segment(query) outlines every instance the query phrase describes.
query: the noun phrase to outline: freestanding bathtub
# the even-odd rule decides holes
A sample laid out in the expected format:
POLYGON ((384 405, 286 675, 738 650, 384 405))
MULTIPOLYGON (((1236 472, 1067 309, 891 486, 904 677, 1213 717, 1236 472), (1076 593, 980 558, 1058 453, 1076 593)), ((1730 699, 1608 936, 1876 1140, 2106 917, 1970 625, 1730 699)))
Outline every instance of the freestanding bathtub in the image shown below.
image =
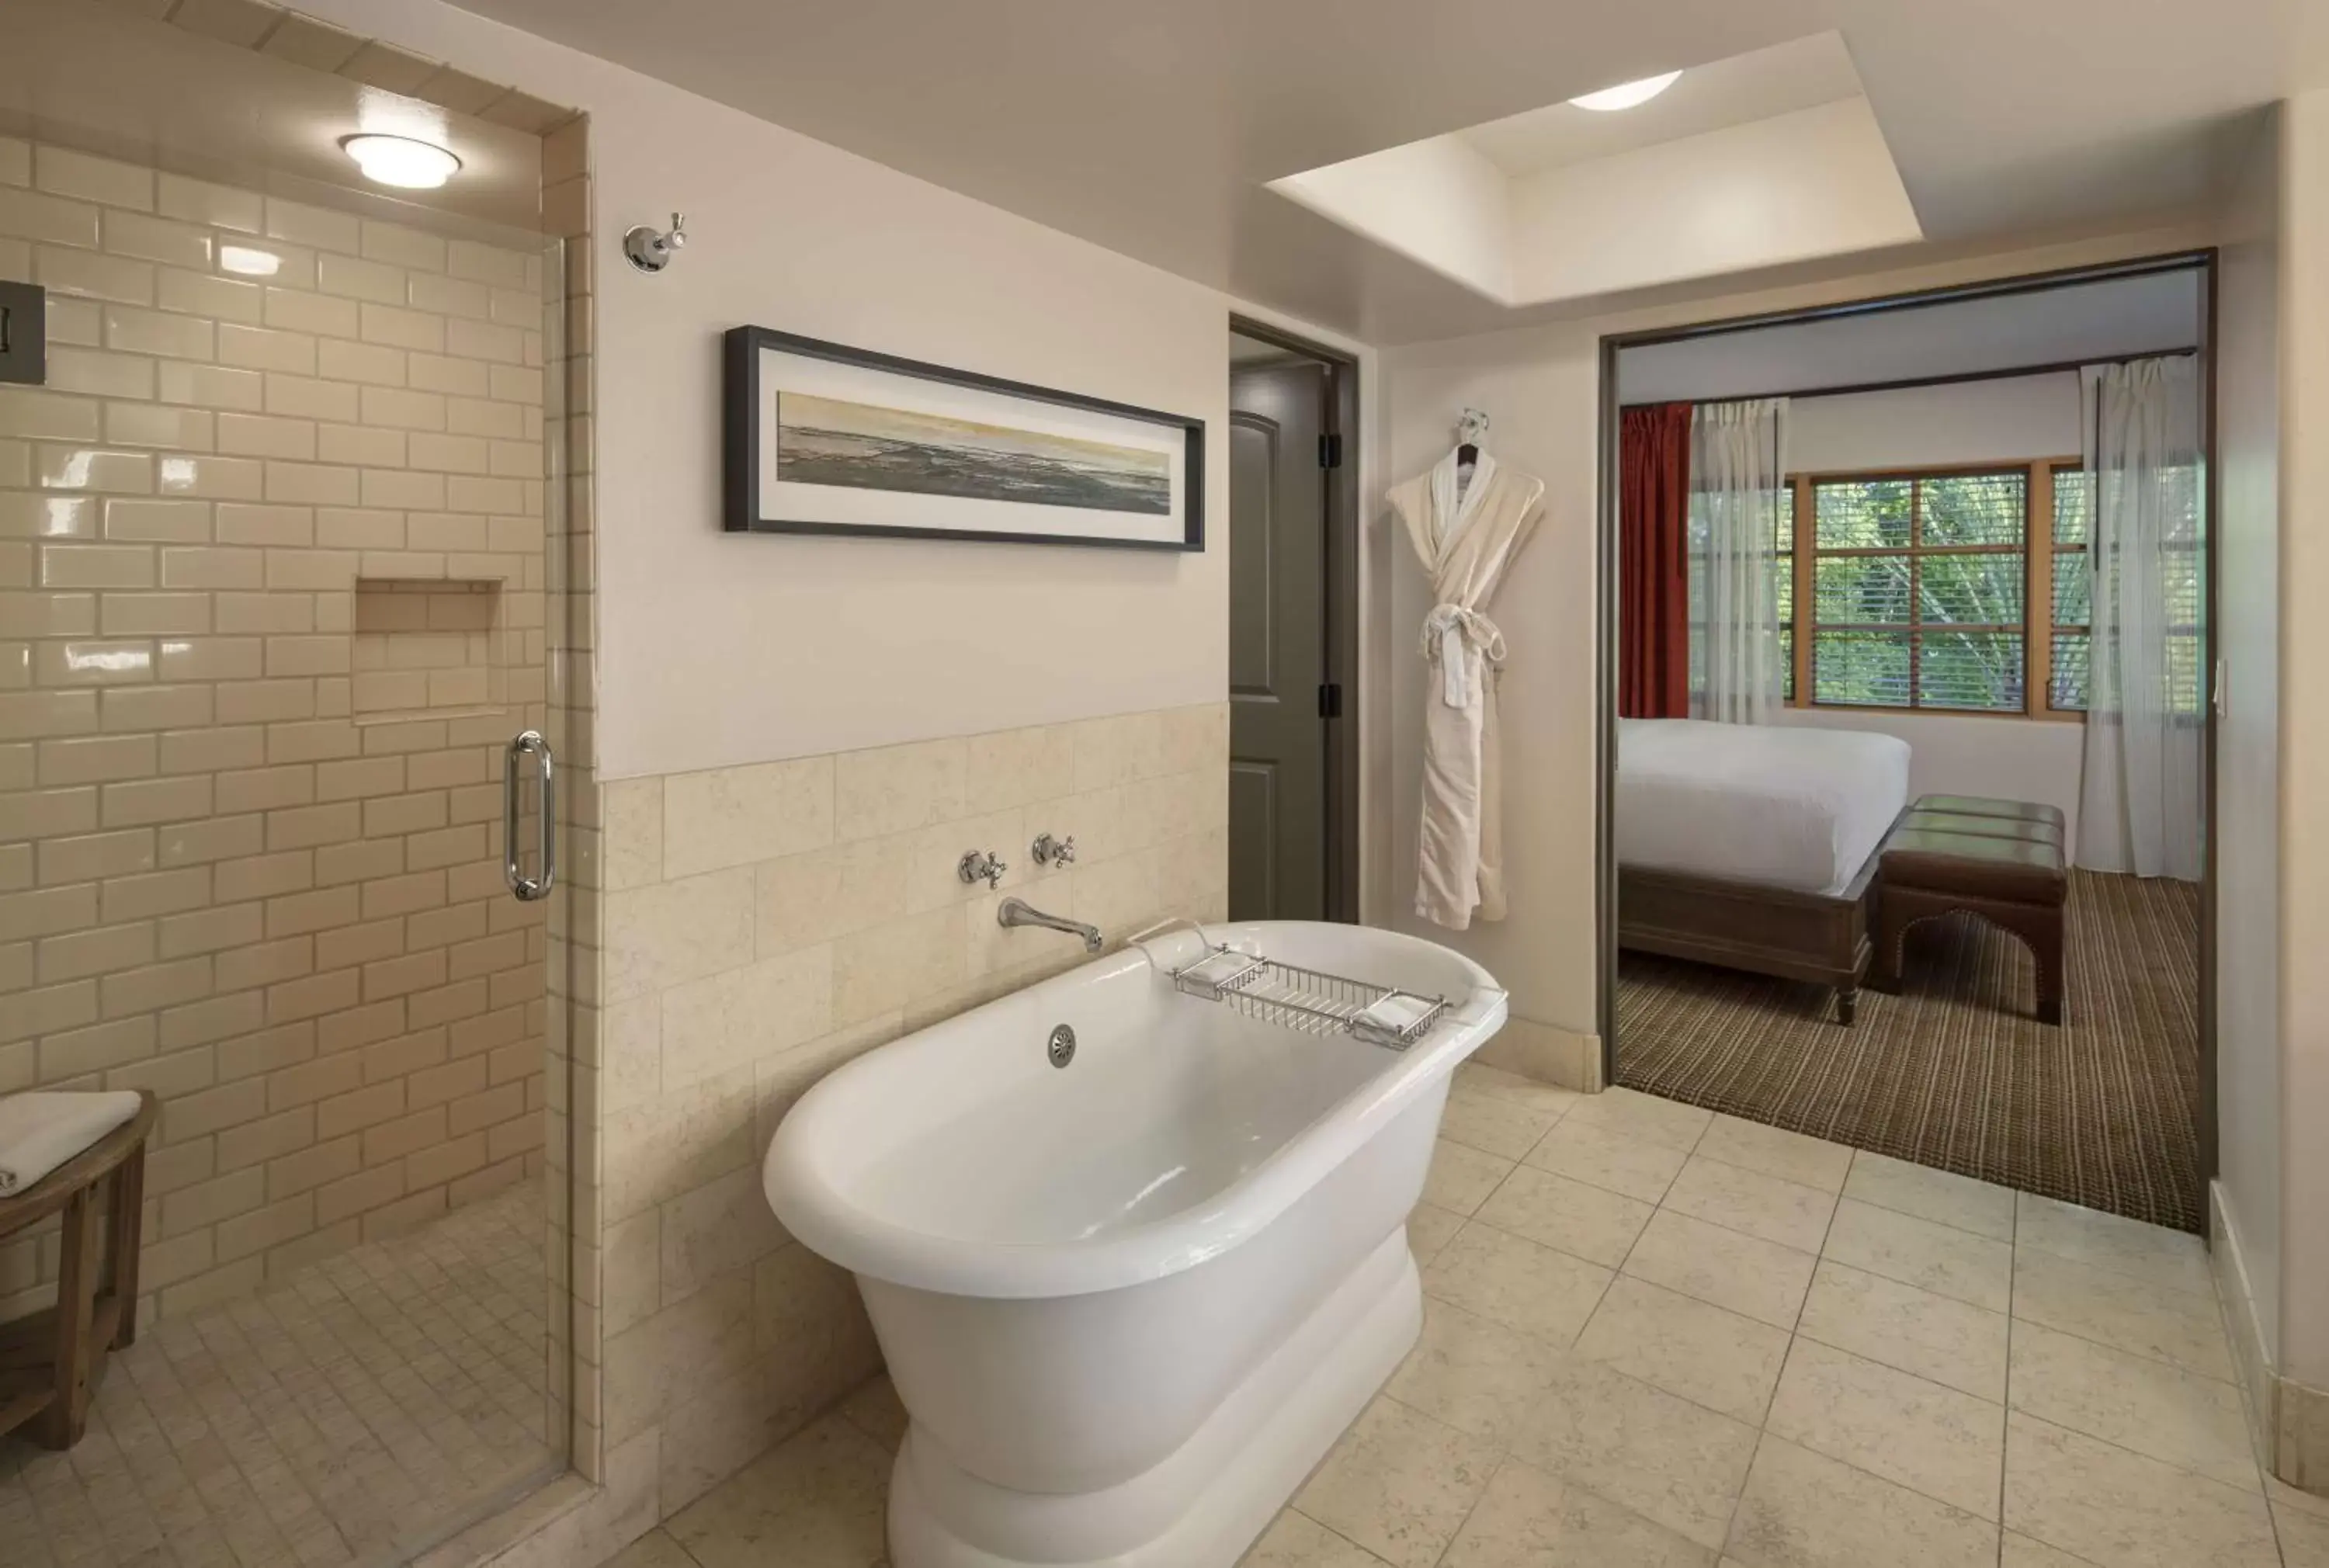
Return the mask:
POLYGON ((1505 999, 1478 965, 1429 942, 1378 929, 1269 922, 1174 931, 870 1052, 818 1083, 785 1118, 766 1155, 764 1186, 778 1218, 809 1247, 854 1272, 910 1424, 893 1474, 888 1524, 896 1568, 1022 1568, 1028 1564, 1157 1568, 1230 1568, 1410 1348, 1420 1328, 1420 1288, 1402 1224, 1420 1193, 1452 1070, 1504 1022, 1505 999), (1404 1053, 1342 1035, 1297 1034, 1175 991, 1169 972, 1203 953, 1206 941, 1450 1000, 1452 1010, 1404 1053), (1072 1059, 1055 1066, 1051 1039, 1062 1023, 1075 1032, 1072 1059))

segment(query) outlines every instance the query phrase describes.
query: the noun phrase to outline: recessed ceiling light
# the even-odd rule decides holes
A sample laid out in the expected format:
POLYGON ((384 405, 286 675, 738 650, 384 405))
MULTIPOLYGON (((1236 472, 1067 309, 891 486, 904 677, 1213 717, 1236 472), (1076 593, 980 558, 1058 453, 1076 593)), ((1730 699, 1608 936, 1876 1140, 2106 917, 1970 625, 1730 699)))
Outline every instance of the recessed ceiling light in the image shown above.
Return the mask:
POLYGON ((275 276, 280 271, 281 258, 275 253, 256 248, 225 243, 219 250, 219 265, 222 270, 249 276, 262 277, 275 276))
POLYGON ((1682 72, 1677 70, 1616 86, 1571 99, 1569 102, 1577 107, 1598 112, 1613 112, 1636 107, 1659 95, 1677 80, 1682 72))
POLYGON ((393 135, 361 134, 343 138, 341 146, 360 167, 366 177, 379 183, 408 189, 431 189, 440 187, 462 166, 459 159, 447 149, 424 141, 393 135))

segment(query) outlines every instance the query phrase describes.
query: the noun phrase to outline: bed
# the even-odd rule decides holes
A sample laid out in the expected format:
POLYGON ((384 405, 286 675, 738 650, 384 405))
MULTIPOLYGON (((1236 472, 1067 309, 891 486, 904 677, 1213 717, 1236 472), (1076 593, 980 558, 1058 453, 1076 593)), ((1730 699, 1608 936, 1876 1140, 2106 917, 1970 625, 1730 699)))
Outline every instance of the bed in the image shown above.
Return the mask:
POLYGON ((1867 902, 1881 840, 1908 802, 1909 746, 1896 737, 1854 731, 1674 720, 1620 720, 1616 806, 1619 947, 1830 986, 1839 1023, 1849 1025, 1871 957, 1867 902))

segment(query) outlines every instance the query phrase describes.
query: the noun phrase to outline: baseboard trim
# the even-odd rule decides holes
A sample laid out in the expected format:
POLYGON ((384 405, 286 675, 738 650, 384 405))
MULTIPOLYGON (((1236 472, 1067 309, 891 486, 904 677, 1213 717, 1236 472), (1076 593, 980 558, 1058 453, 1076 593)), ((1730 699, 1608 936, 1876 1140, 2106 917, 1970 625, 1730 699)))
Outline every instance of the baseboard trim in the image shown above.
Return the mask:
POLYGON ((1509 1018, 1501 1031, 1475 1055, 1481 1064, 1582 1093, 1598 1093, 1604 1088, 1601 1043, 1598 1035, 1581 1033, 1514 1015, 1509 1018))
POLYGON ((2220 1181, 2211 1181, 2209 1194, 2211 1258, 2217 1292, 2244 1399, 2252 1440, 2260 1465, 2277 1479, 2305 1491, 2329 1496, 2329 1393, 2279 1375, 2258 1318, 2238 1228, 2220 1181))

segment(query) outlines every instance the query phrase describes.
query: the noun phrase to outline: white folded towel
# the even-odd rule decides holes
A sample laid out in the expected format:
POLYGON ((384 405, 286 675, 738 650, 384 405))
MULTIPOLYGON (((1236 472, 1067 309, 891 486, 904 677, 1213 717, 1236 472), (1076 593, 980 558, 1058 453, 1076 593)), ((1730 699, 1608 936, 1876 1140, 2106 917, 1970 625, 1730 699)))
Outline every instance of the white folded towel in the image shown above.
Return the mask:
POLYGON ((141 1096, 134 1091, 105 1092, 27 1092, 0 1097, 0 1198, 24 1191, 134 1117, 141 1107, 141 1096))

